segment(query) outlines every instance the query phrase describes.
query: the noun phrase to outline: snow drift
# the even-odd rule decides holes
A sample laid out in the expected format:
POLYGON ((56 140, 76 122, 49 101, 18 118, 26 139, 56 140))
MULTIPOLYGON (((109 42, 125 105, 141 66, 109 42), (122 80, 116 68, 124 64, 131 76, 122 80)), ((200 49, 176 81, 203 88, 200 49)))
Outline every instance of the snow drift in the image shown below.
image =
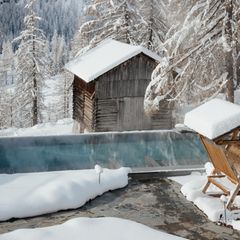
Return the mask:
POLYGON ((33 173, 8 175, 4 174, 0 174, 0 220, 2 221, 13 218, 20 218, 34 216, 54 212, 61 210, 72 209, 80 207, 90 200, 102 194, 107 191, 125 187, 128 183, 128 174, 131 170, 128 168, 121 168, 116 170, 102 169, 101 180, 99 183, 99 174, 94 170, 86 170, 68 171, 33 173))
POLYGON ((141 224, 132 221, 115 218, 76 218, 78 219, 73 219, 61 225, 50 227, 35 229, 25 229, 13 231, 13 232, 0 235, 0 240, 44 240, 64 240, 68 239, 75 240, 81 239, 86 240, 134 240, 180 240, 184 238, 175 236, 159 231, 150 228, 141 224))

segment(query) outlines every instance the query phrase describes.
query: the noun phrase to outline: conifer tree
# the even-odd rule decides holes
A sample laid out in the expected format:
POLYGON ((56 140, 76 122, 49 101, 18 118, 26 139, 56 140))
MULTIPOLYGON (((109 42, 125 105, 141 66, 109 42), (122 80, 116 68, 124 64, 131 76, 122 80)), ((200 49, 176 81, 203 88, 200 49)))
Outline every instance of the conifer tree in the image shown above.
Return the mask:
POLYGON ((37 124, 41 122, 41 113, 40 109, 43 109, 42 89, 44 82, 48 74, 48 59, 47 59, 44 51, 46 48, 46 39, 42 31, 38 27, 39 22, 41 19, 37 15, 34 9, 34 5, 37 0, 27 0, 26 8, 27 14, 24 20, 24 24, 25 28, 15 40, 20 42, 18 49, 16 53, 17 63, 17 94, 19 115, 21 124, 20 125, 24 127, 27 126, 32 126, 37 124))
POLYGON ((136 6, 144 23, 138 31, 135 37, 137 43, 161 55, 164 50, 163 44, 165 40, 166 35, 169 29, 168 16, 168 1, 149 0, 147 1, 141 0, 136 2, 136 6))
POLYGON ((8 128, 14 126, 14 108, 13 97, 13 93, 11 89, 9 89, 5 86, 6 87, 0 87, 0 125, 0 129, 8 128))
POLYGON ((5 85, 13 84, 14 82, 14 55, 11 42, 8 40, 9 41, 4 41, 2 47, 2 51, 1 60, 0 64, 1 64, 0 68, 2 71, 2 75, 3 79, 1 79, 3 87, 5 85))
POLYGON ((55 75, 61 71, 67 60, 66 51, 66 44, 64 39, 62 36, 58 36, 56 31, 55 30, 51 43, 51 72, 54 76, 55 75))
POLYGON ((85 10, 88 20, 81 25, 79 31, 76 35, 73 41, 73 45, 78 45, 72 47, 76 50, 75 54, 80 50, 80 54, 93 47, 103 40, 109 38, 121 41, 126 43, 137 44, 139 32, 142 27, 146 23, 140 13, 136 8, 136 0, 92 0, 91 2, 85 10))
MULTIPOLYGON (((152 75, 152 79, 146 91, 145 98, 145 110, 150 113, 158 110, 159 105, 163 101, 176 102, 179 104, 190 104, 188 103, 198 104, 214 97, 221 92, 225 92, 226 99, 230 101, 234 101, 234 89, 239 82, 239 56, 238 51, 240 44, 238 36, 239 32, 240 18, 240 2, 236 0, 226 0, 222 1, 214 0, 200 0, 198 1, 193 1, 192 5, 187 9, 186 14, 178 24, 173 25, 174 27, 169 29, 164 42, 165 55, 161 62, 152 75)), ((179 4, 185 7, 185 1, 174 0, 179 4)))

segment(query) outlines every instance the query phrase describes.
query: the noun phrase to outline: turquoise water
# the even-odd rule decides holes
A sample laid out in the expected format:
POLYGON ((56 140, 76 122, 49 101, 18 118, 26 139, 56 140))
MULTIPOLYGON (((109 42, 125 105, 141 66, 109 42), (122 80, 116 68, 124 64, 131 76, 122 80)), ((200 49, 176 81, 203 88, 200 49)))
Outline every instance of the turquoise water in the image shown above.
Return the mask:
POLYGON ((197 136, 192 133, 177 133, 173 131, 160 131, 154 132, 151 131, 147 132, 106 133, 98 134, 92 134, 69 136, 26 137, 8 138, 0 138, 0 173, 7 173, 64 170, 93 168, 96 163, 104 167, 115 168, 122 166, 133 167, 162 167, 198 165, 204 164, 207 160, 207 156, 197 136))

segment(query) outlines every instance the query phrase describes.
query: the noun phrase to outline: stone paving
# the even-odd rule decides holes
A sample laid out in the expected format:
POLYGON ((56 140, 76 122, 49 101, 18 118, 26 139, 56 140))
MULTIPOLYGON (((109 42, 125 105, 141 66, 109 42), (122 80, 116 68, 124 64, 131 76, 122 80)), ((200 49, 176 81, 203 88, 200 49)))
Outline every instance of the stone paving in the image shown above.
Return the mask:
POLYGON ((206 216, 191 203, 186 200, 184 196, 180 193, 180 185, 166 178, 161 179, 143 180, 132 179, 129 183, 128 187, 107 193, 89 202, 84 206, 78 209, 65 211, 60 212, 37 217, 17 220, 13 220, 6 222, 0 222, 0 233, 4 233, 10 231, 21 228, 32 228, 49 226, 62 223, 72 218, 81 217, 100 217, 107 216, 124 218, 139 222, 154 228, 189 239, 200 240, 209 240, 214 239, 229 240, 240 239, 240 232, 234 230, 230 228, 219 226, 207 220, 206 216))

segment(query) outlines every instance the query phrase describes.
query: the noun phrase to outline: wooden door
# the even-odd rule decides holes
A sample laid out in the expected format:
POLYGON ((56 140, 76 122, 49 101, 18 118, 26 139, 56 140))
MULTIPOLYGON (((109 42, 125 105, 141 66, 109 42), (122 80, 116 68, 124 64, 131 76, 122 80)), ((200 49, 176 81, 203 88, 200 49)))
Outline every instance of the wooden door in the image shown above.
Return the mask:
POLYGON ((119 117, 118 121, 119 129, 120 131, 129 130, 144 130, 151 129, 151 119, 145 115, 144 110, 143 104, 144 98, 142 97, 126 97, 119 101, 119 117))

